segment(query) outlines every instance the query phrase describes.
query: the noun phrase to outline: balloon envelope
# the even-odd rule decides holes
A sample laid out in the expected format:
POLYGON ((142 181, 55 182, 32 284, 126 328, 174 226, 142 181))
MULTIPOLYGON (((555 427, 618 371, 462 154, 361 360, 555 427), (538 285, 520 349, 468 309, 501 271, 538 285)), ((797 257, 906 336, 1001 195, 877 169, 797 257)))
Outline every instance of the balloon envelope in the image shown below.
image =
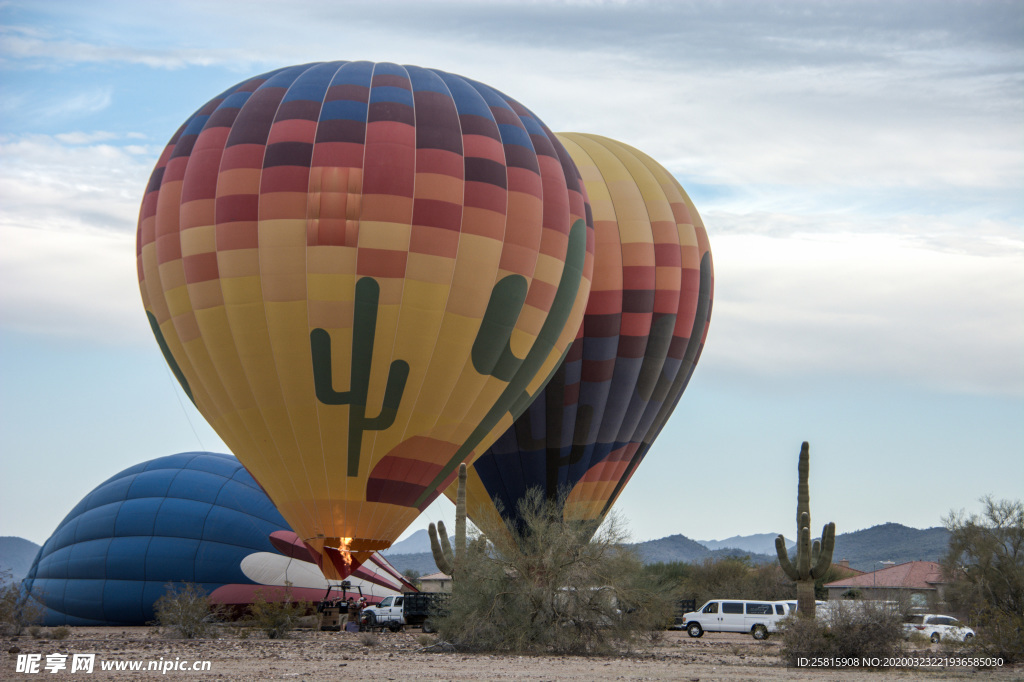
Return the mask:
MULTIPOLYGON (((515 521, 517 503, 531 487, 540 487, 548 499, 566 495, 565 519, 596 522, 603 518, 651 447, 676 405, 689 380, 705 341, 713 294, 713 270, 706 230, 691 200, 668 171, 645 154, 623 143, 593 135, 566 133, 559 136, 582 174, 592 209, 596 236, 594 280, 582 327, 563 364, 531 405, 470 469, 466 487, 469 517, 496 516, 495 498, 505 518, 515 521)), ((454 485, 447 492, 454 500, 454 485)))
POLYGON ((328 559, 322 566, 331 577, 342 577, 373 551, 387 547, 454 476, 458 463, 475 459, 521 412, 561 359, 581 321, 592 270, 593 232, 579 175, 560 142, 528 109, 488 86, 440 71, 386 63, 332 62, 288 67, 243 81, 201 107, 168 143, 153 173, 141 207, 137 243, 140 289, 152 329, 171 368, 194 404, 267 492, 301 539, 328 559))
MULTIPOLYGON (((294 534, 262 490, 233 456, 206 452, 189 452, 153 459, 124 470, 96 487, 72 509, 39 551, 22 585, 44 608, 44 625, 143 625, 155 619, 153 604, 165 593, 168 583, 194 582, 210 594, 213 601, 235 605, 251 604, 258 589, 269 600, 289 581, 294 599, 320 600, 329 583, 309 559, 287 551, 294 534)), ((408 589, 387 562, 375 554, 351 580, 377 599, 408 589)))

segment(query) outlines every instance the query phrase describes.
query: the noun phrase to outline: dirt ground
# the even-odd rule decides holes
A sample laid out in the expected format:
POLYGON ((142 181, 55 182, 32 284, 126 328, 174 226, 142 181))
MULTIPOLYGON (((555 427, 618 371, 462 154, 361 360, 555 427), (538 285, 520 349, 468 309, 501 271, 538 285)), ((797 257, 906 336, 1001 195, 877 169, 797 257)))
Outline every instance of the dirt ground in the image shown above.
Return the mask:
MULTIPOLYGON (((28 635, 3 641, 0 680, 81 678, 89 674, 82 670, 71 672, 73 654, 95 654, 93 673, 84 679, 138 680, 162 676, 166 679, 254 681, 273 680, 582 680, 676 680, 694 682, 701 680, 757 681, 782 680, 838 680, 844 682, 895 680, 1024 680, 1024 669, 937 668, 856 670, 813 670, 786 668, 779 660, 779 638, 757 643, 749 635, 709 634, 693 640, 683 632, 666 632, 662 641, 635 655, 615 657, 521 656, 427 652, 419 640, 424 638, 418 629, 376 635, 374 643, 365 644, 363 634, 298 630, 287 640, 240 638, 233 631, 218 639, 180 640, 163 638, 151 627, 75 627, 66 640, 35 639, 28 635), (38 674, 17 671, 18 654, 40 654, 38 674), (65 668, 52 673, 46 669, 47 655, 66 654, 65 668), (101 671, 102 664, 127 664, 139 661, 143 670, 101 671), (203 661, 210 662, 207 671, 173 669, 203 661), (172 668, 165 672, 145 669, 150 662, 172 668)), ((929 651, 940 656, 937 645, 929 651)))

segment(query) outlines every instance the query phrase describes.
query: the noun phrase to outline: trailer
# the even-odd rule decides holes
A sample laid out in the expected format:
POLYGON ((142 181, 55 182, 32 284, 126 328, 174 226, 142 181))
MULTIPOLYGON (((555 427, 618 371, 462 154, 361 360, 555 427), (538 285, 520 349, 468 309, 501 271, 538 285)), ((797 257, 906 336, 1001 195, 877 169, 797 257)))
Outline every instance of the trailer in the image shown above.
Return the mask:
POLYGON ((377 605, 364 608, 360 615, 363 628, 387 628, 393 631, 398 631, 407 625, 421 627, 423 631, 428 633, 436 631, 430 618, 444 613, 449 593, 439 592, 406 592, 401 595, 387 597, 377 605))

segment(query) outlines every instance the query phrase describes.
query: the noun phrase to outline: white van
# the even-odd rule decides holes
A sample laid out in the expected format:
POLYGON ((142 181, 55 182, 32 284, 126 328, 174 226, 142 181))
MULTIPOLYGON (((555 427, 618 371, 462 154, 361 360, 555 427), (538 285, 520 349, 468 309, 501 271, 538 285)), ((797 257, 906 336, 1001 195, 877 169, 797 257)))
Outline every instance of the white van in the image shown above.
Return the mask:
POLYGON ((747 600, 732 600, 718 599, 709 601, 696 611, 683 614, 684 626, 691 637, 700 637, 705 632, 749 632, 757 640, 766 640, 770 632, 777 632, 777 622, 788 614, 787 604, 779 602, 747 600))

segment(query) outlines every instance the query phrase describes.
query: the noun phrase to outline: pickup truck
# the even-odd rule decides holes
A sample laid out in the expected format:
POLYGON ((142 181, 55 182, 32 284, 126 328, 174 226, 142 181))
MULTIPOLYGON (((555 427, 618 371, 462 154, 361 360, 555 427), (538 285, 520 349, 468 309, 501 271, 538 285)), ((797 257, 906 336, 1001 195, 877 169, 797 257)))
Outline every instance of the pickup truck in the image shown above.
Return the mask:
POLYGON ((436 631, 429 618, 443 609, 448 597, 448 593, 406 592, 399 596, 390 596, 385 598, 377 605, 364 608, 360 614, 360 622, 365 628, 386 627, 392 631, 398 631, 405 625, 422 627, 423 632, 430 633, 436 631))

